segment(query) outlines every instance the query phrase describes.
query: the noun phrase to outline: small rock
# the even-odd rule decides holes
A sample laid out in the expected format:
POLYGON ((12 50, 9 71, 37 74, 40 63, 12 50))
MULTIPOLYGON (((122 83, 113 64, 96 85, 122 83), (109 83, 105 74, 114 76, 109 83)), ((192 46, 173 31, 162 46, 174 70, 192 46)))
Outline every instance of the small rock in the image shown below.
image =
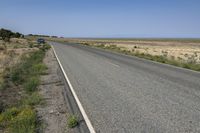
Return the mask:
POLYGON ((53 109, 52 111, 51 109, 49 113, 51 114, 54 113, 53 109))
POLYGON ((56 115, 59 115, 61 113, 57 112, 56 115))

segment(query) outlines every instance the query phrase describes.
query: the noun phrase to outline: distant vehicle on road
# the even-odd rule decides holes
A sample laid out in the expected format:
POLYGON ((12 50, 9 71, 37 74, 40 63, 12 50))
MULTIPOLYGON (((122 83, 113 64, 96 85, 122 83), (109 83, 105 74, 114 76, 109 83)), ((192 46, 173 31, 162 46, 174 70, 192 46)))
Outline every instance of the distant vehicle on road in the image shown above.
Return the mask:
POLYGON ((40 39, 37 39, 37 43, 40 44, 44 44, 45 42, 46 41, 42 38, 38 38, 40 39))

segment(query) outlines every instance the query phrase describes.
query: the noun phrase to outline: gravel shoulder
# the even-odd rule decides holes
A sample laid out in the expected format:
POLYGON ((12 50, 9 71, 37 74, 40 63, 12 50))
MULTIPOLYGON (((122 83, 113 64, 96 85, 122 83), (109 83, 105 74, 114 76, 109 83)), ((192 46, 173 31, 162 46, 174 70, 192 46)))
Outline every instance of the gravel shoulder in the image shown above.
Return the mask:
POLYGON ((42 129, 44 133, 63 133, 67 132, 68 133, 72 133, 74 129, 69 129, 67 126, 67 119, 69 116, 68 110, 65 103, 63 94, 64 86, 61 79, 60 80, 59 71, 60 70, 58 64, 54 55, 52 49, 48 51, 44 60, 44 63, 47 65, 48 69, 48 74, 41 77, 41 84, 39 88, 39 92, 42 96, 44 99, 45 103, 37 108, 38 114, 43 123, 42 129))

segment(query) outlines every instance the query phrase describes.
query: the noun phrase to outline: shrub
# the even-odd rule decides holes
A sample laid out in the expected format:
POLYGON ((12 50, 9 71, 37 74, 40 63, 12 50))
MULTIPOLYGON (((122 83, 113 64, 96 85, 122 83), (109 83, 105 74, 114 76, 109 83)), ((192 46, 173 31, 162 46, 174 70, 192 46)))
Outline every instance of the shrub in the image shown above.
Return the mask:
POLYGON ((41 63, 33 65, 32 70, 33 68, 33 73, 36 74, 43 74, 46 69, 47 71, 47 68, 45 64, 41 63))
POLYGON ((10 128, 13 133, 35 133, 36 123, 36 112, 29 107, 24 108, 16 117, 14 117, 11 121, 10 128))
POLYGON ((33 43, 29 43, 29 48, 33 48, 34 44, 33 46, 33 43))
POLYGON ((33 93, 22 101, 23 105, 28 105, 32 106, 40 104, 42 100, 42 97, 36 92, 34 93, 33 93))
POLYGON ((40 50, 45 51, 49 50, 51 47, 50 45, 45 43, 46 44, 41 45, 40 50))
POLYGON ((68 127, 73 128, 77 126, 78 124, 78 118, 75 116, 70 116, 68 120, 68 127))
POLYGON ((9 87, 9 84, 7 80, 3 82, 0 84, 0 91, 3 90, 4 90, 9 87))
POLYGON ((17 117, 17 113, 18 114, 20 110, 15 107, 7 109, 2 113, 0 115, 0 126, 3 127, 7 127, 10 123, 10 122, 16 115, 17 117))
POLYGON ((89 44, 87 43, 81 43, 84 45, 89 46, 89 44))
POLYGON ((27 80, 25 84, 23 85, 25 90, 28 92, 32 92, 36 90, 38 85, 39 85, 40 82, 39 77, 31 77, 31 78, 27 80))
POLYGON ((103 44, 99 44, 101 45, 96 45, 96 47, 103 48, 107 47, 103 44))
POLYGON ((5 104, 1 101, 0 102, 0 113, 2 113, 3 112, 5 108, 5 104))
POLYGON ((14 47, 12 48, 17 49, 18 47, 18 45, 14 45, 14 47))
POLYGON ((23 75, 24 71, 21 67, 21 65, 19 66, 13 67, 11 70, 10 76, 12 81, 17 84, 23 82, 24 81, 24 77, 26 76, 23 75))

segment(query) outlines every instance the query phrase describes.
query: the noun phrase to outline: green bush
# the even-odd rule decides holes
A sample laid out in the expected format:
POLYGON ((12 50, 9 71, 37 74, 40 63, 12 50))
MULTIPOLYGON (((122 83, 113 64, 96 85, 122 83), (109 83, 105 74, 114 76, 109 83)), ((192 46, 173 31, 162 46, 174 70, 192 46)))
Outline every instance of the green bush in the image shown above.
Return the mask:
POLYGON ((33 43, 29 43, 29 48, 33 48, 34 46, 34 44, 33 43))
POLYGON ((13 107, 8 109, 4 112, 0 114, 0 127, 8 128, 13 133, 34 133, 35 131, 34 132, 36 125, 36 121, 37 115, 36 117, 36 112, 30 107, 19 108, 13 107))
POLYGON ((40 104, 42 100, 42 97, 36 92, 33 93, 29 96, 22 100, 23 105, 28 105, 32 106, 40 104))
POLYGON ((35 74, 44 74, 45 70, 47 70, 47 68, 45 64, 41 63, 37 64, 36 64, 32 66, 33 72, 35 74))
POLYGON ((8 81, 4 79, 2 80, 0 80, 0 91, 6 89, 9 85, 8 86, 8 81))
POLYGON ((31 77, 31 78, 27 80, 25 84, 23 85, 25 90, 28 92, 32 92, 36 90, 38 85, 40 84, 40 82, 39 77, 31 77))
POLYGON ((50 45, 45 43, 46 44, 41 45, 40 49, 43 51, 46 51, 50 49, 52 47, 50 45))
POLYGON ((6 106, 5 106, 4 102, 0 101, 0 112, 1 114, 4 110, 6 106))
POLYGON ((19 67, 17 66, 18 67, 13 67, 11 70, 10 76, 12 81, 13 82, 17 84, 18 83, 20 83, 24 81, 24 77, 25 77, 23 73, 24 73, 24 70, 20 67, 21 65, 19 67))
POLYGON ((68 120, 68 127, 73 128, 77 126, 78 124, 78 118, 75 116, 70 116, 68 120))
POLYGON ((103 48, 107 47, 103 44, 99 44, 101 45, 96 45, 96 47, 103 48))
POLYGON ((91 44, 87 43, 81 43, 84 45, 89 46, 91 44))
POLYGON ((13 118, 17 116, 17 114, 21 111, 15 107, 12 108, 7 109, 2 113, 0 115, 0 126, 3 127, 7 127, 10 123, 10 122, 13 118))
POLYGON ((18 115, 11 120, 11 122, 10 126, 11 132, 16 133, 35 133, 36 124, 36 120, 37 116, 36 117, 36 112, 29 107, 24 109, 23 109, 18 115))

